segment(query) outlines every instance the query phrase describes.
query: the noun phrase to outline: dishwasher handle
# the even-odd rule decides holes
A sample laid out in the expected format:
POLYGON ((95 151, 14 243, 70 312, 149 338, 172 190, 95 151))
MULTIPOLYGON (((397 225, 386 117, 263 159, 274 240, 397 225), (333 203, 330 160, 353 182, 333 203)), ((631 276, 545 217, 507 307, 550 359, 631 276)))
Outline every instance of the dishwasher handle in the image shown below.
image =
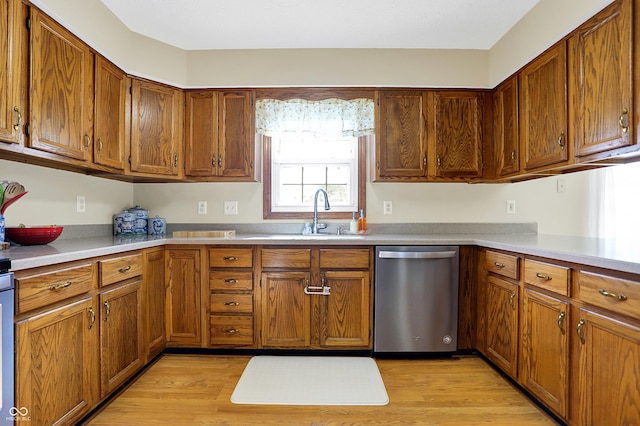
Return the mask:
POLYGON ((407 251, 380 251, 378 255, 379 258, 394 259, 435 259, 454 258, 456 255, 456 251, 423 252, 407 251))

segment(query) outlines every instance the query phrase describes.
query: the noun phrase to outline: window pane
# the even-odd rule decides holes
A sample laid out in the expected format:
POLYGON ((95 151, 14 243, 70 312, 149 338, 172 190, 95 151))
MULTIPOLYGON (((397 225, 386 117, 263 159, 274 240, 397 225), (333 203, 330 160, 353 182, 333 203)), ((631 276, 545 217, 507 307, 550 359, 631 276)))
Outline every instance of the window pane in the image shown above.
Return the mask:
POLYGON ((328 185, 327 191, 329 195, 329 199, 332 206, 345 205, 350 204, 348 188, 347 185, 328 185))
POLYGON ((277 205, 288 205, 286 206, 300 205, 302 198, 302 185, 281 185, 279 193, 279 199, 275 200, 277 205))
POLYGON ((281 166, 280 171, 280 184, 302 184, 302 166, 281 166))
POLYGON ((306 165, 304 169, 303 175, 304 183, 310 185, 315 185, 324 186, 326 183, 326 165, 320 165, 316 166, 312 165, 306 165))
POLYGON ((336 165, 338 166, 328 166, 327 171, 327 184, 344 184, 350 181, 351 177, 350 168, 346 166, 336 165))

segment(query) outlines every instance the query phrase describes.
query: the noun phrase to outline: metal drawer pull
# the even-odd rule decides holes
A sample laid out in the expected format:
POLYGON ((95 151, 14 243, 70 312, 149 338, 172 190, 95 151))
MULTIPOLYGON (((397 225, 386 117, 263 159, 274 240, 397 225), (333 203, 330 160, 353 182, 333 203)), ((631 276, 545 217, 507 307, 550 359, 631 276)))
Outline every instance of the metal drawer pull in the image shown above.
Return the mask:
POLYGON ((602 295, 606 297, 610 297, 618 299, 619 301, 623 301, 627 300, 627 296, 626 296, 622 294, 618 294, 609 292, 603 289, 600 289, 599 292, 602 295))
POLYGON ((128 266, 119 268, 119 272, 124 273, 130 270, 131 268, 131 267, 129 264, 128 266))
POLYGON ((107 321, 109 316, 110 316, 110 306, 107 300, 103 304, 106 309, 106 314, 104 320, 107 321))
POLYGON ((536 273, 536 277, 549 281, 553 279, 552 278, 551 276, 540 273, 536 273))
POLYGON ((323 295, 327 296, 330 295, 330 289, 332 288, 325 286, 311 286, 307 285, 304 289, 304 293, 310 295, 323 295))
POLYGON ((558 317, 557 322, 558 327, 563 335, 565 334, 564 321, 565 315, 566 315, 564 311, 561 311, 558 317))
POLYGON ((238 306, 241 304, 238 302, 225 302, 224 305, 227 306, 238 306))
POLYGON ((584 344, 585 342, 584 334, 583 329, 584 323, 585 325, 585 320, 581 318, 577 326, 576 331, 581 343, 584 344))
POLYGON ((627 116, 628 116, 628 109, 626 108, 624 108, 621 115, 619 119, 619 124, 621 128, 623 133, 625 133, 627 132, 629 128, 628 124, 625 124, 627 116))
POLYGON ((240 332, 239 330, 235 329, 224 329, 223 331, 226 333, 235 334, 240 332))
POLYGON ((227 283, 231 284, 235 284, 239 282, 239 280, 235 279, 225 279, 224 282, 227 283))
POLYGON ((94 311, 93 307, 89 307, 88 309, 89 315, 89 324, 88 328, 91 329, 95 323, 96 317, 95 311, 94 311))
POLYGON ((494 266, 498 268, 504 268, 506 265, 502 263, 496 262, 494 262, 494 266))
POLYGON ((517 309, 516 308, 515 303, 516 292, 514 291, 512 291, 510 298, 510 303, 513 310, 517 309))
POLYGON ((226 256, 222 258, 226 261, 235 261, 239 260, 239 258, 234 256, 226 256))
POLYGON ((50 289, 51 291, 55 291, 60 289, 68 287, 71 285, 71 281, 68 281, 62 284, 52 285, 51 284, 50 289))
POLYGON ((566 149, 565 148, 564 137, 564 132, 561 132, 557 142, 561 149, 562 150, 566 149))
POLYGON ((430 252, 412 252, 390 251, 380 251, 378 255, 379 258, 398 259, 422 259, 426 258, 429 259, 452 258, 456 256, 456 251, 430 252))
POLYGON ((22 120, 22 115, 18 107, 19 106, 14 106, 14 112, 16 112, 17 116, 17 120, 16 124, 13 125, 13 129, 17 131, 18 129, 19 131, 20 124, 22 120))

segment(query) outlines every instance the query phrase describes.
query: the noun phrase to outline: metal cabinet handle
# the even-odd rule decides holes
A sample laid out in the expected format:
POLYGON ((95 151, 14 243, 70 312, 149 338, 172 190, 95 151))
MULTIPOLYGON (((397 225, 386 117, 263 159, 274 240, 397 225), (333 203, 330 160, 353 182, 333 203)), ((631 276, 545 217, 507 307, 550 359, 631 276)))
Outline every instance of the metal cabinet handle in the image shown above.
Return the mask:
POLYGON ((440 167, 441 167, 441 159, 440 155, 437 155, 437 166, 440 167))
POLYGON ((235 284, 239 282, 239 280, 235 279, 225 279, 224 282, 230 284, 235 284))
POLYGON ((88 309, 89 315, 89 323, 88 328, 91 329, 95 323, 96 317, 95 311, 94 311, 93 307, 89 307, 88 309))
POLYGON ((423 168, 426 169, 427 165, 427 158, 425 154, 423 157, 423 168))
POLYGON ((585 342, 583 327, 585 323, 585 320, 581 318, 577 326, 576 331, 581 343, 584 344, 585 342))
POLYGON ((627 300, 627 296, 622 294, 618 294, 606 291, 607 290, 601 289, 600 288, 599 293, 602 295, 606 297, 609 297, 617 299, 620 301, 625 301, 627 300))
POLYGON ((14 106, 14 113, 15 111, 17 115, 17 119, 16 124, 13 125, 13 129, 17 131, 19 129, 21 121, 22 121, 22 115, 18 107, 19 106, 14 106))
POLYGON ((222 165, 222 155, 219 155, 218 162, 218 167, 220 167, 221 169, 222 165))
POLYGON ((241 304, 238 302, 225 302, 224 305, 227 306, 238 306, 241 304))
POLYGON ((110 306, 107 300, 103 304, 105 308, 105 316, 104 320, 107 321, 109 316, 110 316, 110 306))
POLYGON ((222 258, 226 261, 235 261, 239 260, 239 258, 235 256, 226 256, 222 258))
POLYGON ((62 284, 51 285, 49 289, 51 290, 49 291, 54 291, 68 287, 72 284, 71 281, 68 281, 62 284))
POLYGON ((174 154, 174 167, 178 167, 178 154, 174 154))
POLYGON ((536 277, 548 281, 552 280, 552 276, 547 275, 540 273, 536 273, 536 277))
POLYGON ((90 147, 91 143, 91 139, 89 135, 87 134, 84 135, 85 139, 85 147, 88 148, 90 147))
POLYGON ((625 133, 629 130, 628 124, 624 123, 629 121, 627 120, 628 114, 628 109, 624 108, 621 115, 619 119, 619 124, 621 128, 623 133, 625 133))
POLYGON ((564 136, 564 132, 563 130, 560 134, 560 135, 557 142, 561 149, 563 150, 565 149, 564 136))
POLYGON ((515 302, 516 292, 514 291, 512 291, 509 301, 512 308, 514 310, 516 309, 515 302))
POLYGON ((506 265, 502 263, 496 262, 494 262, 494 266, 501 269, 502 267, 503 269, 506 265))
POLYGON ((223 330, 225 333, 234 334, 239 333, 240 331, 236 329, 225 329, 223 330))
POLYGON ((99 154, 101 152, 103 148, 103 144, 101 138, 102 137, 99 137, 95 140, 97 140, 98 146, 98 150, 99 154))
POLYGON ((561 311, 557 319, 557 323, 558 327, 563 335, 565 334, 564 321, 565 315, 566 315, 564 311, 561 311))
POLYGON ((304 289, 304 293, 310 295, 322 295, 326 296, 330 295, 330 287, 324 286, 313 286, 307 285, 304 289))
POLYGON ((122 273, 124 273, 130 270, 131 268, 131 267, 129 264, 128 266, 119 268, 118 271, 122 273))
POLYGON ((511 160, 514 161, 516 160, 516 150, 514 150, 516 149, 512 150, 511 155, 511 160))

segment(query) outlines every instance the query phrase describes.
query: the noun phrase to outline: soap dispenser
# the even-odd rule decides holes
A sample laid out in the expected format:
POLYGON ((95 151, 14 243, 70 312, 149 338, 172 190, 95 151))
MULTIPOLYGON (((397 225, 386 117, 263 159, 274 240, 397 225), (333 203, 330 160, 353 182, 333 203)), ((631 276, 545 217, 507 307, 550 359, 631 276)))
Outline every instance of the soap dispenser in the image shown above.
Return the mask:
POLYGON ((352 217, 352 219, 350 223, 350 233, 353 234, 357 234, 359 230, 358 225, 358 221, 356 217, 356 212, 353 212, 352 217))

